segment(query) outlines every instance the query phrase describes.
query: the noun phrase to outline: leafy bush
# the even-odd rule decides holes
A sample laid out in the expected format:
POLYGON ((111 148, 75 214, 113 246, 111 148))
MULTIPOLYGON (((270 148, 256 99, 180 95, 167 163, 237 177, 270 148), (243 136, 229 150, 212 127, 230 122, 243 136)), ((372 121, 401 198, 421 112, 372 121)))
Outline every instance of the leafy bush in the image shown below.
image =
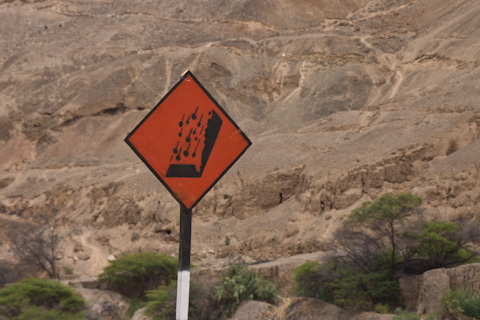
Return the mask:
POLYGON ((394 313, 395 314, 393 318, 393 320, 420 320, 421 318, 422 317, 418 314, 410 312, 405 312, 400 309, 402 308, 397 308, 394 313))
POLYGON ((272 282, 259 278, 258 281, 258 287, 257 291, 255 295, 255 299, 272 302, 277 295, 277 291, 276 287, 272 282))
POLYGON ((336 278, 327 284, 332 289, 334 296, 334 303, 345 308, 350 309, 355 307, 359 307, 363 309, 368 309, 370 306, 370 300, 366 291, 362 289, 365 280, 362 274, 356 271, 355 269, 348 266, 341 266, 336 271, 336 278))
POLYGON ((376 271, 365 273, 343 262, 338 262, 334 271, 336 277, 325 285, 332 290, 334 297, 334 303, 347 309, 358 308, 371 310, 376 304, 384 304, 392 306, 398 305, 400 294, 399 282, 391 279, 387 266, 380 268, 376 271))
POLYGON ((64 319, 72 320, 83 319, 84 299, 70 288, 56 281, 31 278, 33 279, 25 279, 6 288, 0 290, 0 315, 14 320, 33 319, 57 320, 64 319))
POLYGON ((381 303, 376 305, 375 305, 373 309, 374 312, 382 314, 386 314, 390 313, 390 309, 388 305, 382 304, 381 303))
POLYGON ((272 300, 275 296, 276 287, 272 283, 259 277, 256 277, 253 271, 248 269, 247 264, 233 264, 221 278, 221 282, 218 286, 216 292, 216 296, 223 308, 227 317, 232 315, 240 303, 245 300, 257 299, 258 300, 272 300))
POLYGON ((296 295, 314 298, 329 302, 333 302, 334 298, 333 292, 328 285, 329 282, 333 280, 332 270, 333 266, 332 264, 320 265, 318 261, 311 261, 303 264, 293 270, 296 295))
MULTIPOLYGON (((192 282, 190 283, 189 300, 189 314, 188 318, 192 320, 203 320, 220 319, 221 312, 214 298, 213 288, 206 284, 199 284, 192 282)), ((148 291, 146 295, 147 301, 146 314, 155 320, 167 320, 174 319, 176 314, 176 282, 172 282, 168 287, 164 286, 152 291, 148 291)))
POLYGON ((452 266, 467 262, 473 259, 478 254, 465 243, 471 239, 463 239, 461 235, 462 229, 460 225, 450 222, 434 221, 423 224, 421 234, 417 236, 420 242, 415 248, 417 255, 424 260, 427 269, 431 269, 452 266))
POLYGON ((462 313, 467 316, 470 317, 477 319, 480 319, 480 293, 476 292, 472 292, 464 291, 463 296, 462 294, 461 306, 463 311, 462 313))
POLYGON ((146 303, 146 301, 145 299, 141 299, 137 297, 135 297, 131 299, 129 309, 128 307, 127 313, 130 319, 131 318, 132 318, 137 310, 141 309, 141 308, 145 307, 146 303))
POLYGON ((452 316, 458 318, 462 314, 466 316, 471 317, 476 319, 480 319, 480 293, 476 292, 471 289, 464 288, 459 290, 451 290, 445 294, 442 299, 442 309, 444 315, 452 316))
MULTIPOLYGON (((174 319, 176 315, 176 295, 177 283, 173 281, 167 286, 162 286, 155 290, 147 291, 146 296, 147 300, 148 300, 146 309, 145 314, 150 316, 155 320, 163 320, 174 319)), ((189 314, 191 311, 189 309, 189 314)))
POLYGON ((110 288, 130 297, 140 297, 144 295, 145 291, 154 289, 160 285, 168 286, 171 281, 175 280, 177 275, 178 261, 176 258, 165 255, 148 252, 140 252, 142 253, 125 254, 110 263, 99 276, 100 281, 107 284, 110 288))

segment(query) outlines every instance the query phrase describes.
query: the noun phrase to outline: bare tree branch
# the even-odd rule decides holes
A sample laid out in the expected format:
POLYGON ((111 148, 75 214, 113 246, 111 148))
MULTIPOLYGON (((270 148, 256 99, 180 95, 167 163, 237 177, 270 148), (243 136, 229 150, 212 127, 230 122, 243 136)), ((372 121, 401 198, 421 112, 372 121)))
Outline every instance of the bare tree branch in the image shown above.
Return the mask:
POLYGON ((27 265, 46 272, 53 279, 58 279, 59 275, 57 271, 56 264, 58 252, 58 246, 60 238, 57 232, 58 230, 56 221, 51 217, 45 215, 40 218, 40 223, 28 224, 14 223, 7 234, 11 241, 13 252, 23 264, 27 265))

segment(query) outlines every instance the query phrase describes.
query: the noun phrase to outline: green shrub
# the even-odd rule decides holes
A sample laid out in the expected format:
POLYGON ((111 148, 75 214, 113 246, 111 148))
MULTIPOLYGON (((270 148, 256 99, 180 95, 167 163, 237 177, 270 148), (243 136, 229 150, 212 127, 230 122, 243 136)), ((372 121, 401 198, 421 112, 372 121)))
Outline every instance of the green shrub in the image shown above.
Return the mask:
POLYGON ((395 314, 393 318, 393 320, 420 320, 421 318, 422 317, 418 314, 410 312, 405 312, 400 309, 402 308, 397 308, 394 313, 395 314))
POLYGON ((161 285, 167 286, 171 281, 176 279, 177 274, 178 262, 176 258, 165 255, 148 252, 140 252, 142 253, 125 254, 110 263, 99 276, 100 281, 107 284, 110 288, 127 296, 134 297, 140 297, 144 295, 145 291, 154 289, 161 285))
MULTIPOLYGON (((203 283, 201 284, 190 282, 189 301, 189 314, 188 318, 192 320, 202 320, 219 319, 221 314, 219 307, 214 298, 213 288, 208 285, 203 283)), ((172 282, 168 287, 164 286, 152 291, 147 291, 146 297, 147 301, 145 314, 146 314, 155 320, 167 320, 174 319, 176 314, 176 282, 172 282)))
POLYGON ((293 270, 295 287, 295 295, 300 296, 309 297, 322 300, 328 302, 333 302, 334 298, 332 290, 328 287, 327 283, 333 280, 332 273, 333 264, 320 265, 318 261, 311 261, 303 264, 293 270))
POLYGON ((464 239, 463 231, 460 225, 451 222, 437 221, 433 221, 423 224, 421 233, 417 236, 420 242, 415 249, 419 258, 424 260, 426 265, 427 269, 441 268, 455 266, 460 264, 469 262, 477 257, 477 252, 471 249, 468 245, 469 239, 464 239))
POLYGON ((463 310, 463 314, 469 317, 475 318, 476 319, 480 319, 480 293, 476 292, 468 291, 468 290, 463 293, 461 302, 461 306, 463 310))
POLYGON ((450 290, 443 296, 442 301, 442 313, 445 315, 452 316, 458 318, 462 314, 466 316, 471 317, 476 319, 480 319, 480 293, 476 292, 471 289, 464 288, 459 290, 450 290))
POLYGON ((382 314, 386 314, 390 313, 390 309, 388 305, 379 303, 381 304, 376 304, 373 309, 374 312, 382 314))
POLYGON ((358 308, 371 310, 376 305, 381 304, 389 306, 397 306, 400 294, 398 282, 391 279, 387 263, 377 263, 377 271, 367 272, 362 271, 340 259, 335 262, 331 262, 321 265, 317 262, 307 262, 294 270, 294 279, 296 286, 296 293, 303 296, 307 296, 334 303, 347 309, 358 308))
POLYGON ((255 276, 254 272, 248 269, 247 264, 233 264, 221 278, 221 282, 217 287, 216 294, 216 298, 223 308, 227 317, 232 315, 238 306, 242 301, 255 299, 260 300, 272 300, 276 294, 275 286, 271 282, 255 276))
POLYGON ((130 319, 131 318, 132 318, 136 311, 146 306, 146 299, 141 299, 137 297, 135 297, 131 299, 129 309, 128 307, 127 313, 130 319))
POLYGON ((155 290, 147 291, 146 296, 147 300, 148 300, 145 312, 145 314, 151 317, 155 320, 163 320, 174 319, 176 314, 176 292, 177 284, 174 280, 167 286, 162 286, 155 290))
POLYGON ((258 278, 258 285, 257 283, 258 288, 256 293, 254 298, 263 301, 273 302, 274 299, 277 295, 277 290, 275 285, 271 282, 262 278, 258 278))
POLYGON ((25 279, 6 288, 0 290, 0 315, 14 320, 33 319, 43 319, 47 320, 66 319, 70 320, 83 318, 83 312, 85 303, 83 298, 68 287, 56 281, 32 278, 33 279, 25 279))
POLYGON ((348 265, 339 265, 336 271, 337 277, 326 285, 330 287, 334 295, 334 303, 347 309, 357 308, 371 310, 373 309, 374 305, 381 303, 391 305, 397 305, 400 292, 398 282, 390 279, 388 270, 381 270, 376 272, 364 273, 348 265))

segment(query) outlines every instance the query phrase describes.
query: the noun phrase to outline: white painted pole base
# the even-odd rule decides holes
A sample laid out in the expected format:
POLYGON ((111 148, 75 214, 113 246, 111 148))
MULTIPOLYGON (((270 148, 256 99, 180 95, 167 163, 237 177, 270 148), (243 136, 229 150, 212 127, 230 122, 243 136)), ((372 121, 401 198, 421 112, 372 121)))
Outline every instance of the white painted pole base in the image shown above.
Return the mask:
POLYGON ((176 320, 188 320, 189 295, 190 277, 190 270, 185 270, 183 271, 178 271, 177 286, 177 291, 176 314, 176 320))

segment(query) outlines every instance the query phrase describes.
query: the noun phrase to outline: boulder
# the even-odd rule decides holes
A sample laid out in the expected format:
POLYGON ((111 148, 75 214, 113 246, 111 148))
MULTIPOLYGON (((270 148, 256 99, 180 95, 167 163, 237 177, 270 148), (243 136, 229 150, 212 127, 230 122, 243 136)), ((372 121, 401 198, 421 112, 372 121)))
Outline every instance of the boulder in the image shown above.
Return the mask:
POLYGON ((419 295, 422 275, 417 275, 415 276, 404 277, 399 279, 399 283, 402 294, 402 299, 403 305, 407 311, 412 312, 417 310, 417 306, 419 295))
POLYGON ((425 273, 422 278, 422 283, 420 288, 419 293, 417 308, 417 313, 422 314, 426 314, 433 313, 440 309, 441 305, 441 300, 444 293, 450 289, 450 281, 446 269, 439 269, 431 270, 425 273))
MULTIPOLYGON (((265 320, 272 319, 272 315, 274 314, 276 308, 272 305, 265 302, 251 300, 245 301, 240 304, 232 318, 228 320, 265 320)), ((142 320, 141 318, 137 320, 142 320)))
POLYGON ((307 320, 315 320, 319 319, 326 320, 392 320, 394 315, 388 314, 381 314, 370 312, 346 311, 332 304, 316 299, 302 297, 300 298, 287 299, 279 309, 274 319, 281 320, 294 320, 298 319, 307 320))
POLYGON ((107 318, 110 319, 122 319, 127 317, 127 311, 130 303, 128 299, 120 294, 112 291, 95 289, 77 288, 76 289, 82 296, 85 300, 87 309, 85 319, 90 320, 107 318))
POLYGON ((336 306, 320 300, 309 298, 293 298, 288 301, 286 306, 280 311, 276 314, 277 319, 282 320, 294 320, 298 319, 309 320, 315 320, 319 319, 326 320, 339 320, 342 313, 342 309, 336 306))
POLYGON ((145 307, 136 311, 131 320, 151 320, 151 318, 147 317, 144 313, 146 308, 145 307))
POLYGON ((342 318, 342 320, 392 320, 394 315, 390 314, 381 314, 373 312, 360 312, 362 313, 353 314, 351 318, 346 313, 342 318))
POLYGON ((421 275, 401 278, 400 281, 404 305, 407 310, 416 312, 420 314, 427 314, 437 312, 441 307, 441 300, 443 295, 450 289, 459 289, 467 285, 476 289, 480 288, 480 263, 475 263, 448 269, 442 268, 428 271, 421 275))

